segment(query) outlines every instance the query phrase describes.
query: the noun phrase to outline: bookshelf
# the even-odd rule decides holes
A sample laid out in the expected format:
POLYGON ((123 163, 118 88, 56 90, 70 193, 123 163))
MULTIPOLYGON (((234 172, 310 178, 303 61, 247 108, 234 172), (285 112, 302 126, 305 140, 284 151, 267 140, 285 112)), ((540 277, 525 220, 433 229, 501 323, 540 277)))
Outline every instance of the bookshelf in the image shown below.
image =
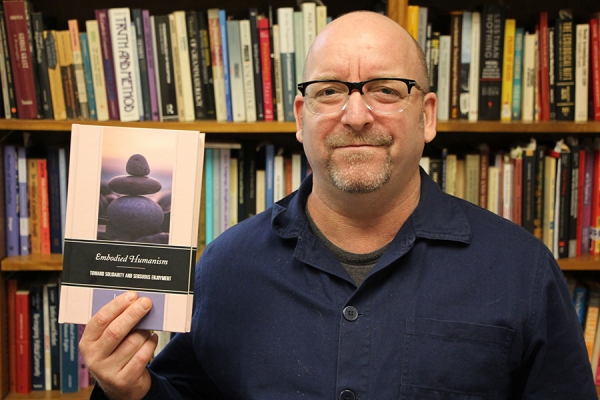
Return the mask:
MULTIPOLYGON (((44 120, 0 120, 0 138, 5 133, 30 131, 40 135, 51 137, 69 132, 73 123, 152 128, 196 130, 206 132, 208 140, 251 138, 266 136, 287 142, 293 142, 296 129, 294 122, 223 123, 212 120, 188 122, 130 122, 110 121, 102 122, 71 120, 64 121, 44 120)), ((489 121, 471 122, 456 120, 437 122, 439 141, 467 141, 479 143, 490 138, 503 142, 514 142, 514 138, 534 136, 538 138, 573 135, 580 137, 600 135, 600 122, 590 121, 585 123, 559 122, 554 121, 529 123, 489 121)), ((177 9, 190 10, 194 9, 223 8, 234 17, 245 15, 250 4, 264 11, 269 3, 274 9, 284 6, 297 6, 296 1, 288 0, 258 1, 249 3, 238 0, 206 0, 200 5, 194 0, 176 0, 172 2, 153 0, 104 0, 102 8, 131 7, 148 8, 153 15, 170 13, 177 9)), ((63 395, 55 391, 47 392, 32 392, 26 396, 8 392, 8 373, 6 319, 6 295, 5 286, 2 282, 0 286, 0 399, 80 399, 89 398, 90 389, 83 389, 79 393, 63 395)), ((31 0, 34 10, 55 18, 57 28, 66 29, 67 20, 75 17, 83 28, 85 20, 94 18, 95 4, 78 0, 59 0, 60 8, 53 2, 31 0)), ((358 0, 351 2, 334 0, 325 2, 330 15, 334 16, 357 9, 387 10, 389 16, 404 25, 409 0, 358 0)), ((60 271, 62 267, 62 255, 53 254, 49 256, 29 256, 5 257, 0 262, 0 278, 4 279, 7 274, 20 271, 60 271)), ((532 3, 527 5, 518 0, 504 1, 509 16, 517 18, 517 23, 528 27, 534 24, 541 7, 552 15, 565 6, 563 1, 549 0, 542 6, 532 3)), ((481 5, 487 2, 480 0, 449 0, 442 2, 431 0, 418 0, 411 3, 429 7, 433 19, 444 19, 451 10, 481 5)), ((557 260, 564 271, 585 271, 597 273, 600 269, 600 256, 587 256, 557 260)), ((597 11, 591 1, 577 0, 571 6, 575 15, 587 15, 597 11)), ((0 232, 0 241, 4 241, 4 234, 0 232)))

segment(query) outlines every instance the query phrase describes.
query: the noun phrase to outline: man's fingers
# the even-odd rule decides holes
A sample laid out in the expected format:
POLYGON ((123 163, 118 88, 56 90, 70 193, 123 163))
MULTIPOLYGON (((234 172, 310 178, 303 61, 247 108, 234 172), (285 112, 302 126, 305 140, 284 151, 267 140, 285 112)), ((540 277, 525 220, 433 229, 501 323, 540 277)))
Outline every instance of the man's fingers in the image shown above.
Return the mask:
POLYGON ((146 367, 153 355, 158 343, 158 335, 154 333, 151 334, 147 331, 142 331, 149 335, 144 337, 143 343, 124 366, 121 372, 122 373, 127 376, 140 374, 146 367))
POLYGON ((92 342, 98 340, 103 334, 109 324, 137 299, 137 294, 131 290, 118 296, 113 300, 104 306, 91 318, 86 327, 85 332, 82 338, 83 340, 92 342))

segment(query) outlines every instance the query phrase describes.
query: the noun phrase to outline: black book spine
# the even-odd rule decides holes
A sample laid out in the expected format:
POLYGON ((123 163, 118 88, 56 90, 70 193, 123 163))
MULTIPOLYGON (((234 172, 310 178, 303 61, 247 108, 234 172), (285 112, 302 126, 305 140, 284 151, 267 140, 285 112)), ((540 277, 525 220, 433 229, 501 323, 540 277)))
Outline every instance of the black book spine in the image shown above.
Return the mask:
POLYGON ((38 12, 31 13, 33 31, 34 45, 35 49, 34 58, 35 63, 40 85, 40 97, 41 101, 43 118, 48 119, 54 119, 51 95, 50 83, 48 73, 48 66, 45 46, 43 34, 44 29, 43 22, 43 18, 42 14, 38 12))
POLYGON ((251 8, 249 12, 249 16, 251 35, 253 65, 255 92, 255 99, 257 114, 257 121, 264 121, 265 117, 264 110, 263 93, 261 69, 259 35, 257 20, 258 12, 256 8, 251 8))
POLYGON ((574 46, 575 42, 574 37, 574 24, 572 15, 570 10, 560 10, 559 15, 555 23, 554 45, 555 63, 555 83, 554 94, 555 102, 556 120, 561 120, 574 121, 574 116, 575 83, 574 46))
POLYGON ((212 74, 211 57, 211 52, 209 39, 208 24, 207 16, 205 11, 198 11, 197 16, 200 52, 200 71, 203 90, 206 119, 215 119, 216 117, 214 93, 214 86, 212 74))
POLYGON ((154 22, 154 26, 156 49, 155 55, 157 66, 157 73, 159 86, 160 110, 161 121, 177 121, 178 117, 177 98, 176 91, 170 34, 170 24, 168 15, 153 16, 154 22))
POLYGON ((204 96, 201 75, 200 44, 200 34, 198 28, 198 19, 197 12, 193 11, 188 11, 186 14, 186 27, 187 31, 189 55, 192 84, 195 119, 206 119, 204 96))
POLYGON ((481 43, 479 81, 479 101, 478 120, 499 120, 501 107, 502 66, 503 56, 504 26, 504 8, 499 5, 487 5, 483 7, 481 29, 481 43))
POLYGON ((148 69, 146 55, 146 49, 144 35, 144 31, 142 14, 142 10, 138 8, 131 9, 132 20, 135 26, 136 34, 136 45, 141 86, 143 113, 143 119, 147 121, 152 120, 152 116, 148 69))

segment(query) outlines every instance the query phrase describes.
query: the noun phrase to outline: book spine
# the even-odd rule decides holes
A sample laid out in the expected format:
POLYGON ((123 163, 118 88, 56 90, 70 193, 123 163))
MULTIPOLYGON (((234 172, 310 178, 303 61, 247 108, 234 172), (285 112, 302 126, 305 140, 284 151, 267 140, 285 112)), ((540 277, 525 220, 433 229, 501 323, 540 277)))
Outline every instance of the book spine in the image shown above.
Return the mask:
POLYGON ((523 81, 523 55, 524 29, 521 27, 516 27, 515 33, 514 52, 513 86, 512 91, 511 118, 514 121, 521 121, 521 117, 523 81))
POLYGON ((228 43, 229 74, 232 111, 232 118, 233 122, 242 122, 246 121, 246 105, 242 67, 242 58, 241 41, 239 20, 227 20, 226 24, 228 43))
POLYGON ((201 74, 201 58, 200 35, 198 24, 198 14, 194 11, 188 11, 186 14, 186 23, 188 43, 190 69, 193 95, 193 102, 195 119, 201 120, 207 118, 202 79, 201 74))
POLYGON ((558 18, 555 24, 555 94, 555 101, 556 119, 561 120, 574 121, 575 80, 574 47, 575 42, 573 17, 570 10, 560 10, 558 18))
POLYGON ((570 219, 571 197, 571 157, 571 151, 561 151, 559 161, 560 165, 560 175, 557 179, 560 183, 560 190, 558 200, 559 202, 557 219, 559 220, 558 229, 558 258, 567 258, 569 253, 569 239, 570 219))
POLYGON ((20 248, 19 239, 20 235, 19 228, 19 221, 18 184, 17 175, 18 171, 17 166, 17 155, 16 146, 12 145, 4 145, 4 169, 5 199, 6 221, 6 256, 15 256, 19 255, 20 248))
POLYGON ((29 204, 29 227, 31 242, 31 254, 41 254, 42 249, 41 240, 40 212, 39 191, 38 187, 39 183, 37 159, 31 158, 27 158, 27 174, 28 172, 27 180, 29 204))
POLYGON ((450 58, 451 54, 451 39, 450 35, 439 35, 439 59, 437 75, 438 75, 438 81, 436 86, 437 90, 438 104, 437 119, 441 121, 447 121, 450 116, 450 90, 451 68, 451 62, 450 58))
POLYGON ((4 15, 4 11, 0 9, 0 80, 2 95, 2 105, 5 119, 11 119, 15 117, 12 111, 12 107, 14 107, 14 96, 12 80, 12 74, 10 68, 9 50, 7 46, 6 37, 4 15))
POLYGON ((45 364, 43 346, 43 286, 39 284, 33 284, 30 288, 30 308, 31 346, 32 363, 31 361, 32 387, 33 390, 45 390, 45 364))
POLYGON ((18 290, 16 293, 16 357, 16 370, 17 368, 16 381, 17 385, 16 392, 20 394, 26 394, 30 392, 32 387, 32 369, 31 342, 32 338, 30 328, 29 290, 18 290))
POLYGON ((265 161, 265 204, 267 209, 273 205, 274 201, 274 164, 275 152, 274 145, 270 144, 266 144, 265 161))
MULTIPOLYGON (((89 387, 90 381, 89 376, 90 378, 90 373, 85 361, 81 352, 78 352, 78 369, 79 377, 78 375, 79 388, 85 388, 89 387)), ((85 325, 79 324, 81 325, 77 325, 77 332, 78 334, 77 343, 81 342, 81 338, 85 329, 85 325)))
POLYGON ((131 17, 135 27, 135 43, 138 62, 138 67, 140 82, 140 87, 138 88, 141 92, 141 96, 140 98, 143 110, 143 120, 147 121, 152 120, 152 111, 151 98, 149 84, 148 65, 146 57, 146 51, 144 27, 143 21, 142 10, 138 8, 131 9, 131 17))
POLYGON ((87 93, 88 107, 91 120, 98 120, 96 102, 93 83, 92 70, 87 32, 80 32, 80 44, 84 75, 85 85, 86 95, 87 93))
POLYGON ((273 101, 275 105, 275 119, 279 122, 284 122, 283 92, 282 71, 280 45, 280 30, 278 24, 273 24, 271 28, 272 56, 271 60, 273 75, 273 79, 275 90, 273 101))
POLYGON ((217 121, 223 122, 227 120, 227 105, 225 95, 225 84, 223 58, 223 48, 221 44, 221 38, 219 16, 219 9, 207 9, 208 30, 210 39, 211 53, 213 84, 216 116, 217 121))
POLYGON ((258 12, 256 8, 251 8, 249 12, 250 31, 252 47, 253 74, 257 122, 258 121, 265 121, 263 94, 262 77, 262 71, 261 64, 262 60, 261 55, 261 43, 259 38, 258 19, 258 12))
POLYGON ((60 376, 61 380, 60 389, 61 393, 70 393, 79 391, 78 352, 77 344, 78 336, 78 329, 76 324, 66 323, 60 325, 60 376))
POLYGON ((592 114, 593 120, 600 121, 600 47, 598 19, 592 17, 589 21, 589 39, 590 47, 589 52, 590 62, 589 64, 591 81, 589 85, 591 85, 592 105, 592 114))
POLYGON ((47 155, 48 196, 49 206, 50 228, 50 252, 58 254, 62 253, 62 231, 61 208, 60 194, 59 171, 59 148, 53 146, 48 148, 47 155))
POLYGON ((576 59, 575 76, 575 114, 574 118, 576 122, 586 122, 588 119, 588 101, 589 79, 589 24, 576 24, 576 50, 575 55, 576 59))
POLYGON ((206 12, 202 11, 198 11, 198 18, 199 44, 200 47, 201 77, 202 82, 206 113, 206 119, 215 119, 215 91, 213 82, 212 67, 210 36, 208 29, 208 24, 206 12))
POLYGON ((178 121, 187 121, 187 107, 184 94, 183 81, 180 58, 181 55, 180 50, 179 39, 177 29, 177 24, 174 13, 168 14, 169 24, 169 33, 171 41, 171 53, 173 69, 173 79, 175 86, 175 103, 177 104, 178 114, 178 121))
POLYGON ((178 55, 175 60, 179 59, 179 74, 176 74, 176 79, 179 76, 181 81, 181 96, 184 107, 179 113, 181 121, 195 121, 195 109, 194 102, 193 85, 191 72, 186 20, 186 15, 184 11, 177 11, 172 14, 175 24, 173 32, 177 41, 177 45, 178 55))
POLYGON ((304 38, 304 59, 308 54, 310 47, 314 41, 317 33, 316 26, 316 4, 313 2, 304 2, 301 6, 301 11, 303 12, 304 22, 303 26, 304 38))
POLYGON ((582 234, 581 243, 581 254, 585 255, 590 253, 590 231, 593 189, 594 176, 595 154, 593 150, 587 150, 585 153, 585 160, 583 180, 582 212, 582 226, 581 230, 582 234))
POLYGON ((537 37, 535 33, 525 33, 524 38, 523 65, 523 95, 521 117, 523 122, 533 122, 534 118, 535 90, 537 78, 535 57, 537 45, 537 37))
POLYGON ((548 12, 542 11, 539 16, 538 59, 538 65, 540 81, 538 82, 539 98, 540 102, 538 106, 539 112, 538 120, 542 121, 546 121, 550 120, 550 73, 549 66, 550 56, 548 16, 548 12))
POLYGON ((44 37, 43 19, 42 14, 38 12, 31 13, 31 18, 35 52, 34 55, 34 61, 36 65, 36 70, 38 75, 39 85, 39 100, 40 98, 43 113, 42 114, 43 118, 48 119, 54 119, 50 85, 48 73, 48 66, 45 48, 44 37))
POLYGON ((512 118, 512 106, 514 78, 514 66, 515 46, 516 24, 516 20, 508 17, 505 21, 503 60, 501 102, 501 121, 509 122, 512 118))
POLYGON ((472 57, 471 53, 472 49, 471 45, 473 28, 472 27, 472 11, 463 11, 462 15, 461 32, 460 57, 459 88, 459 96, 458 100, 459 104, 460 119, 468 119, 469 115, 470 99, 470 77, 471 61, 472 57))
POLYGON ((17 392, 17 322, 16 297, 18 280, 14 278, 6 279, 6 297, 7 307, 8 345, 8 374, 9 384, 8 388, 10 392, 17 392))
POLYGON ((100 37, 98 23, 96 20, 88 20, 86 23, 86 30, 89 47, 90 59, 93 85, 94 85, 93 91, 95 99, 97 119, 99 121, 106 121, 110 118, 109 113, 107 93, 103 60, 100 37))
POLYGON ((503 45, 504 31, 504 10, 502 6, 487 5, 483 8, 481 24, 482 28, 481 40, 479 80, 479 95, 478 120, 500 120, 500 107, 502 78, 501 74, 502 70, 503 45))
POLYGON ((147 66, 149 95, 151 116, 151 121, 159 121, 160 119, 157 88, 156 84, 157 80, 156 76, 155 59, 155 53, 153 43, 152 26, 150 18, 149 10, 143 8, 142 13, 142 18, 144 38, 145 51, 147 66))
POLYGON ((4 1, 4 12, 6 27, 7 39, 11 56, 10 58, 14 81, 17 113, 19 119, 38 119, 38 109, 35 80, 35 74, 31 50, 29 45, 30 41, 30 36, 27 23, 28 17, 25 2, 19 1, 4 1))
POLYGON ((50 325, 49 306, 48 287, 48 283, 44 283, 42 286, 42 303, 43 309, 42 313, 43 317, 43 356, 44 362, 43 366, 44 374, 44 390, 52 390, 51 373, 51 359, 50 336, 50 325))
POLYGON ((153 29, 155 48, 154 52, 156 65, 157 90, 159 101, 159 113, 161 121, 178 121, 178 112, 175 82, 174 77, 174 68, 172 60, 170 26, 168 15, 160 15, 151 17, 154 22, 154 31, 153 29))
POLYGON ((60 349, 58 315, 58 285, 54 283, 47 285, 48 297, 49 318, 50 344, 51 374, 51 380, 52 390, 60 390, 60 349))
POLYGON ((304 53, 303 15, 302 11, 294 11, 293 14, 294 43, 295 56, 295 60, 296 84, 303 82, 304 60, 305 62, 304 53))
POLYGON ((283 110, 284 120, 292 122, 295 121, 294 112, 294 102, 296 95, 296 74, 295 70, 296 64, 295 56, 296 58, 294 35, 294 12, 292 7, 283 7, 278 9, 278 21, 280 32, 280 51, 281 69, 283 92, 283 110))
POLYGON ((226 120, 230 122, 233 121, 232 100, 231 96, 230 81, 229 59, 228 50, 228 39, 226 23, 227 19, 226 12, 224 9, 219 9, 218 13, 219 17, 219 22, 220 42, 223 68, 224 88, 226 111, 226 120))
POLYGON ((540 239, 543 239, 544 209, 545 171, 545 160, 546 150, 543 146, 539 146, 535 149, 536 153, 535 159, 536 165, 535 191, 534 226, 534 235, 540 239))
POLYGON ((576 257, 578 252, 577 247, 577 239, 579 235, 578 231, 579 229, 579 214, 580 194, 579 186, 580 168, 580 158, 581 152, 579 146, 571 146, 571 201, 569 207, 569 234, 568 257, 576 257))
POLYGON ((38 179, 38 193, 40 225, 41 255, 42 254, 46 255, 51 253, 50 224, 49 210, 48 187, 47 164, 47 159, 37 159, 38 179))
POLYGON ((67 118, 64 91, 62 81, 61 69, 58 60, 57 38, 56 31, 44 31, 44 38, 46 49, 46 53, 48 61, 48 73, 51 90, 51 96, 53 107, 54 120, 64 120, 67 118))
POLYGON ((90 118, 88 99, 87 94, 81 49, 78 21, 72 19, 68 21, 70 37, 71 48, 73 56, 73 63, 75 75, 75 82, 77 86, 77 91, 80 113, 81 117, 85 120, 89 120, 90 118))
POLYGON ((204 170, 205 192, 205 240, 207 245, 214 239, 213 225, 214 212, 213 201, 213 149, 205 149, 205 166, 204 170))
POLYGON ((135 38, 132 33, 131 24, 131 16, 129 8, 112 8, 108 10, 108 17, 115 73, 116 85, 120 119, 123 122, 138 121, 140 116, 139 107, 139 102, 137 90, 137 83, 135 77, 134 60, 134 54, 135 38))
POLYGON ((31 243, 29 223, 29 206, 28 183, 28 170, 25 149, 23 146, 18 146, 17 151, 18 174, 19 210, 20 255, 29 255, 31 252, 31 243))
POLYGON ((253 63, 252 43, 249 20, 240 20, 240 41, 242 57, 242 63, 243 85, 245 102, 246 120, 248 122, 257 122, 257 114, 255 94, 253 63))
POLYGON ((267 121, 274 121, 273 89, 272 73, 271 62, 271 53, 270 36, 269 21, 263 18, 258 20, 259 37, 261 64, 263 96, 264 120, 267 121))
POLYGON ((120 120, 120 112, 117 92, 115 72, 113 60, 113 53, 107 9, 98 9, 94 11, 98 25, 98 28, 104 72, 106 90, 107 94, 108 111, 110 120, 120 120))
POLYGON ((69 31, 56 31, 58 61, 60 66, 62 83, 64 94, 67 117, 71 119, 79 118, 80 114, 80 110, 77 91, 77 86, 75 80, 75 73, 72 54, 69 31))
POLYGON ((536 171, 535 152, 532 150, 525 150, 523 153, 522 178, 523 182, 522 207, 522 227, 532 234, 534 233, 535 198, 535 183, 536 171))
POLYGON ((451 41, 450 54, 450 102, 449 106, 450 110, 449 119, 460 119, 460 106, 459 102, 460 90, 460 74, 461 52, 462 19, 462 11, 450 11, 450 37, 451 41))

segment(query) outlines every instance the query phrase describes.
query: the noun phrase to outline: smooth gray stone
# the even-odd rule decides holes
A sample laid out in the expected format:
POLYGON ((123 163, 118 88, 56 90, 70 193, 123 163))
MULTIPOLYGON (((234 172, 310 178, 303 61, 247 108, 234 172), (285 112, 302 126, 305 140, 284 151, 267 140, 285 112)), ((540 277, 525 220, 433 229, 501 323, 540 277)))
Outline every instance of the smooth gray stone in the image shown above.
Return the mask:
POLYGON ((128 233, 133 235, 142 236, 160 232, 160 228, 164 218, 164 213, 160 206, 152 200, 142 196, 122 196, 112 201, 107 208, 107 216, 111 224, 115 227, 128 233))
POLYGON ((139 154, 134 154, 128 159, 126 166, 126 172, 131 175, 138 176, 145 176, 150 174, 150 168, 148 163, 146 159, 143 155, 139 154))
POLYGON ((156 193, 161 190, 162 184, 156 179, 151 177, 143 176, 120 175, 112 178, 108 183, 108 187, 114 192, 129 195, 143 195, 156 193))

